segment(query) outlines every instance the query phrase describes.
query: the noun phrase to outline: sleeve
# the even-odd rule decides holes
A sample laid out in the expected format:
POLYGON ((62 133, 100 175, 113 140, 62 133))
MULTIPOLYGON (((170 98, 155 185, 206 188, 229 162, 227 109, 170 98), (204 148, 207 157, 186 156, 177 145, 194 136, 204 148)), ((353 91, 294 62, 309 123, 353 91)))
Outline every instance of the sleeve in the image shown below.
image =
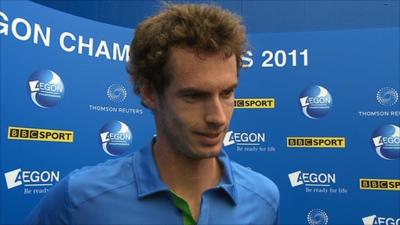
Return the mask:
POLYGON ((271 214, 272 214, 274 219, 273 219, 272 223, 273 225, 277 225, 281 222, 279 220, 280 202, 280 192, 276 184, 272 182, 271 181, 270 188, 270 195, 269 195, 271 200, 270 202, 271 210, 272 208, 271 214))
POLYGON ((279 219, 280 203, 280 192, 278 188, 277 187, 276 185, 276 206, 275 215, 275 219, 273 224, 275 225, 279 225, 279 219))
POLYGON ((62 224, 71 224, 71 210, 69 198, 68 189, 69 176, 63 179, 50 189, 50 191, 43 197, 35 208, 31 212, 27 218, 25 224, 49 225, 62 224))

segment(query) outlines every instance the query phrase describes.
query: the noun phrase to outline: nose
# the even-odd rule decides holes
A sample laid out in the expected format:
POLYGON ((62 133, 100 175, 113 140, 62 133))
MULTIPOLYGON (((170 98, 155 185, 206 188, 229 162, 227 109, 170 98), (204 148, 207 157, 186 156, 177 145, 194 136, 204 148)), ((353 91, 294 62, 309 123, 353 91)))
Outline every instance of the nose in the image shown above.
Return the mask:
POLYGON ((225 125, 227 122, 227 113, 228 113, 225 108, 229 106, 223 104, 225 103, 218 97, 220 96, 213 97, 215 98, 210 99, 209 104, 206 105, 206 110, 205 108, 206 113, 205 118, 206 123, 207 123, 214 126, 218 128, 225 125))

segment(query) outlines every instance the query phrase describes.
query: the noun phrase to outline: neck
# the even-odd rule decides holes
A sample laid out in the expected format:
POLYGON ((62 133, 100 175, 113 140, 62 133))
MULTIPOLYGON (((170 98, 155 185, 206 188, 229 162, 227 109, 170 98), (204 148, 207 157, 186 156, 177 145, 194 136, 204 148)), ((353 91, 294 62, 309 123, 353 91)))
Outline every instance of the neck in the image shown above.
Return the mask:
POLYGON ((206 190, 216 186, 219 182, 221 177, 222 169, 216 157, 201 159, 192 159, 187 157, 178 151, 167 147, 169 146, 162 143, 157 140, 153 147, 153 152, 157 166, 159 167, 160 175, 163 180, 167 185, 169 187, 182 197, 187 194, 192 196, 195 195, 200 195, 206 190))
POLYGON ((153 147, 153 152, 156 163, 159 169, 161 178, 166 184, 172 190, 180 197, 187 201, 191 209, 193 217, 197 220, 200 212, 200 206, 202 193, 211 188, 215 187, 219 182, 221 178, 223 170, 216 157, 201 159, 191 159, 174 149, 169 148, 168 145, 157 139, 157 140, 153 147))

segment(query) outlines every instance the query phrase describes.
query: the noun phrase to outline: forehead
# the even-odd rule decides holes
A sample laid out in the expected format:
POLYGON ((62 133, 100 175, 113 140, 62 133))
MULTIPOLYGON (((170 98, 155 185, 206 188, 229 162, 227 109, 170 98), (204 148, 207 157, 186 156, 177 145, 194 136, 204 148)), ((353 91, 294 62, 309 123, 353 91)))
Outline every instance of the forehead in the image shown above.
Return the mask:
POLYGON ((169 70, 171 77, 171 81, 170 86, 173 88, 193 88, 207 90, 225 88, 237 84, 237 68, 235 55, 227 57, 221 52, 217 53, 198 53, 192 49, 181 47, 176 47, 171 49, 170 56, 167 63, 167 70, 169 70))

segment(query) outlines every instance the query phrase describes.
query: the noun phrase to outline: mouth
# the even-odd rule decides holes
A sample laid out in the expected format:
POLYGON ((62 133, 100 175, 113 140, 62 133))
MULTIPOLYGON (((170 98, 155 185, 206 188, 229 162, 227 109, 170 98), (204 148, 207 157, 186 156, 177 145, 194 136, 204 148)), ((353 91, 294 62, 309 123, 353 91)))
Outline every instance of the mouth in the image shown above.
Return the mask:
POLYGON ((209 138, 215 138, 219 137, 220 133, 202 133, 200 134, 209 138))
POLYGON ((208 146, 214 146, 220 143, 221 141, 221 134, 222 136, 223 132, 195 132, 200 138, 201 143, 208 146))

